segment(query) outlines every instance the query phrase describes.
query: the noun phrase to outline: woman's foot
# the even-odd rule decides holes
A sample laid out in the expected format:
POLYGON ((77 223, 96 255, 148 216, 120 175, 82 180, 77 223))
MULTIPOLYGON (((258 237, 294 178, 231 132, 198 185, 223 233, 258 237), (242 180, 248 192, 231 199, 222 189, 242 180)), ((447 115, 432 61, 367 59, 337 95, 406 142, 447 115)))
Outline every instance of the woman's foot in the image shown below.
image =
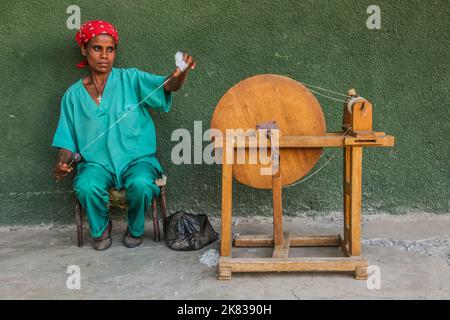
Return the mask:
POLYGON ((99 251, 103 251, 107 249, 111 246, 112 242, 110 235, 112 227, 112 224, 110 220, 108 226, 99 238, 94 238, 93 246, 95 250, 99 251))
POLYGON ((124 233, 123 242, 124 246, 128 248, 133 248, 138 246, 142 244, 143 240, 143 236, 139 237, 134 237, 132 236, 127 227, 127 230, 125 234, 124 233))

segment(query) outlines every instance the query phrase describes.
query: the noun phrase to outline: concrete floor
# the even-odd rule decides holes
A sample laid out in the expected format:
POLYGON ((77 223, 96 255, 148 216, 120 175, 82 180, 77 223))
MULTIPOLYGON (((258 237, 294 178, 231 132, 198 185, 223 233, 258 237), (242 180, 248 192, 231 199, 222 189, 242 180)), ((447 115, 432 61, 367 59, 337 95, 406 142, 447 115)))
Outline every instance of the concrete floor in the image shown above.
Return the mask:
MULTIPOLYGON (((450 299, 450 215, 411 214, 403 216, 378 215, 365 217, 363 224, 363 255, 369 259, 369 265, 378 265, 381 271, 381 289, 368 289, 366 281, 356 281, 350 273, 283 273, 233 274, 231 281, 221 282, 216 279, 217 269, 200 262, 200 256, 209 250, 219 248, 219 242, 195 252, 176 252, 168 249, 164 243, 153 243, 150 223, 142 246, 134 249, 127 249, 119 242, 126 227, 124 223, 116 222, 113 227, 113 246, 105 252, 97 252, 91 246, 89 236, 83 249, 76 247, 75 226, 0 227, 0 299, 450 299), (66 286, 68 265, 78 265, 81 271, 81 289, 68 290, 66 286)), ((339 213, 318 219, 304 218, 284 218, 286 230, 304 235, 325 234, 336 234, 340 232, 342 223, 339 213)), ((266 218, 234 218, 234 232, 241 234, 267 234, 271 232, 271 220, 266 218)), ((340 252, 335 248, 319 249, 291 249, 292 256, 316 256, 325 255, 336 256, 340 252)), ((270 256, 271 251, 266 249, 241 249, 232 251, 236 256, 270 256)), ((220 219, 212 219, 215 229, 219 231, 220 219)))

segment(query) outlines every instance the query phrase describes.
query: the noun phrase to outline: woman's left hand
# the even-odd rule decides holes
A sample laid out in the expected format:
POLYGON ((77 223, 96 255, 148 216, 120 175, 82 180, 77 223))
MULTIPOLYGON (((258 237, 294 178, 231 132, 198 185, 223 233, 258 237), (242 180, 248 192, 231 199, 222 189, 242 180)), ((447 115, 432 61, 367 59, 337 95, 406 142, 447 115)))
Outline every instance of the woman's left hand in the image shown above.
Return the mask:
POLYGON ((183 59, 188 65, 188 66, 182 73, 178 67, 175 72, 173 74, 174 77, 177 77, 181 75, 182 74, 188 74, 186 73, 190 70, 194 70, 196 66, 196 62, 194 60, 192 56, 186 53, 183 53, 183 59))

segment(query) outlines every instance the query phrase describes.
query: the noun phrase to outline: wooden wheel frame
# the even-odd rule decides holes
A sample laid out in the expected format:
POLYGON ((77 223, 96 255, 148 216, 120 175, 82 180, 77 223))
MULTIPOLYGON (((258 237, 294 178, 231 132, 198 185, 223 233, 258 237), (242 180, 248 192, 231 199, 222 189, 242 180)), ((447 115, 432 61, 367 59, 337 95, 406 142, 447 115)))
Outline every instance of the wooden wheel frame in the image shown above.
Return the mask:
MULTIPOLYGON (((211 128, 218 129, 225 135, 227 130, 255 130, 257 125, 269 121, 275 121, 281 133, 288 136, 305 136, 324 135, 326 131, 325 119, 319 103, 305 86, 285 76, 266 74, 250 77, 240 82, 227 91, 218 104, 214 112, 211 123, 211 128)), ((280 150, 282 186, 291 184, 305 176, 314 166, 320 157, 322 148, 303 148, 301 149, 284 149, 280 150)), ((265 165, 257 164, 236 164, 233 168, 233 177, 242 184, 259 189, 272 189, 271 177, 267 175, 261 175, 260 170, 265 165)), ((245 149, 247 160, 249 157, 249 149, 245 149)))
MULTIPOLYGON (((261 177, 258 164, 234 164, 226 161, 230 153, 234 156, 236 148, 245 148, 247 153, 251 149, 251 145, 237 146, 227 140, 215 145, 216 151, 222 153, 222 189, 221 238, 218 280, 230 280, 233 272, 273 272, 316 271, 353 272, 357 280, 367 279, 368 260, 361 256, 361 207, 362 153, 363 147, 390 147, 394 145, 394 137, 381 132, 372 132, 372 104, 364 98, 354 99, 344 105, 344 115, 343 128, 346 133, 325 133, 325 124, 320 106, 312 94, 302 85, 286 77, 275 75, 260 75, 243 80, 229 90, 219 102, 212 119, 211 127, 220 130, 225 137, 227 129, 250 129, 262 122, 276 121, 279 125, 280 134, 278 146, 279 150, 272 149, 272 168, 280 164, 280 170, 272 170, 272 175, 261 177), (283 232, 282 213, 282 187, 303 177, 315 164, 323 147, 336 147, 344 149, 343 180, 344 227, 342 235, 304 237, 283 232), (233 177, 240 182, 255 188, 271 188, 273 207, 273 235, 242 235, 234 239, 234 247, 259 247, 270 246, 274 248, 272 258, 233 258, 231 254, 232 242, 232 181, 233 177), (289 247, 328 247, 341 247, 343 257, 299 258, 289 258, 289 247)), ((258 148, 268 145, 258 140, 258 148)))

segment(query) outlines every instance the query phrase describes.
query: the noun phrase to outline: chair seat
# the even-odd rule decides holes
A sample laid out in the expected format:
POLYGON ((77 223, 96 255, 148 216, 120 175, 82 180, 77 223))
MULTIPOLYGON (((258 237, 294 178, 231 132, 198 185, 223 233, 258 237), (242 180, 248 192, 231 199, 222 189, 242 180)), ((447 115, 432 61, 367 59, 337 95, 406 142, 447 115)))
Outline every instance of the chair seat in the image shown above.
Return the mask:
POLYGON ((124 210, 128 207, 126 199, 126 194, 125 190, 118 190, 112 187, 109 191, 109 207, 117 207, 124 210))
MULTIPOLYGON (((126 193, 125 190, 118 190, 112 187, 109 191, 109 207, 117 207, 123 210, 127 209, 126 193)), ((166 185, 167 181, 167 177, 164 175, 159 179, 155 179, 155 184, 160 188, 166 185)))

